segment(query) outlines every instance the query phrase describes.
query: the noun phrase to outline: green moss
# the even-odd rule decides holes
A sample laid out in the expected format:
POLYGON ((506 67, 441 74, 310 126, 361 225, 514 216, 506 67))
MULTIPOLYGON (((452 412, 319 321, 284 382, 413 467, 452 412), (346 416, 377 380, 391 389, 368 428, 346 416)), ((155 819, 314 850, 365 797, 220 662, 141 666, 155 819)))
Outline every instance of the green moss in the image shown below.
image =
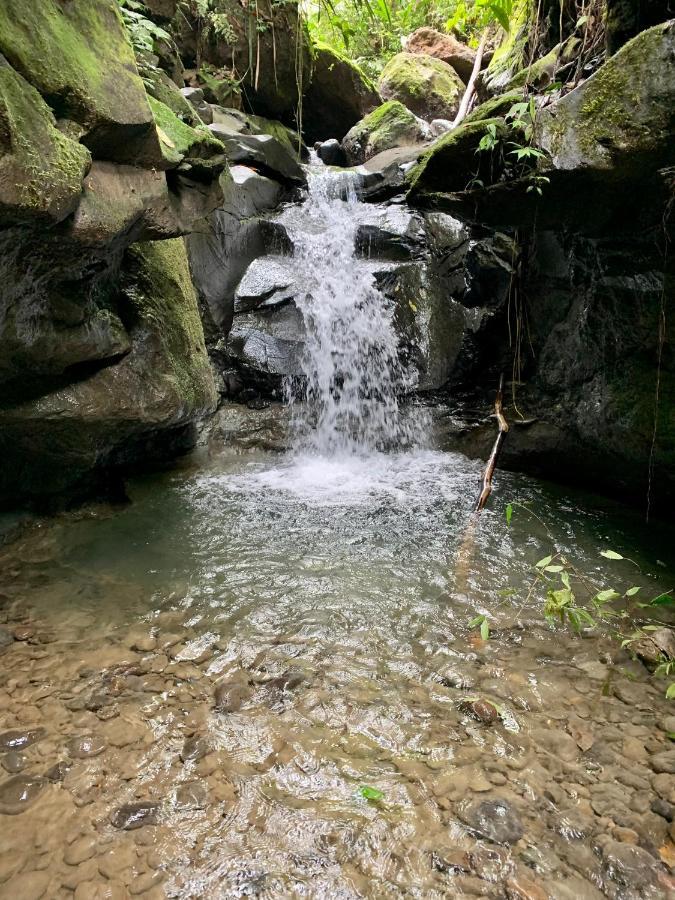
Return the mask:
POLYGON ((466 116, 464 120, 464 124, 476 121, 482 121, 496 117, 503 117, 511 108, 514 104, 523 101, 523 91, 511 91, 490 99, 476 107, 473 111, 466 116))
POLYGON ((533 5, 532 0, 514 0, 510 21, 510 28, 508 32, 504 32, 502 41, 495 51, 484 75, 484 82, 490 92, 504 88, 514 73, 520 70, 525 62, 525 52, 528 40, 530 19, 533 5))
POLYGON ((375 84, 359 66, 347 56, 335 48, 321 41, 315 41, 312 46, 312 55, 315 66, 319 63, 329 69, 337 63, 347 66, 362 84, 367 91, 377 92, 377 88, 375 84))
POLYGON ((421 141, 420 124, 412 112, 395 99, 386 102, 367 115, 350 130, 344 139, 344 143, 349 155, 361 157, 362 161, 384 150, 397 146, 413 145, 421 141), (357 146, 361 148, 361 153, 351 153, 349 148, 357 146))
POLYGON ((150 120, 144 88, 136 69, 134 53, 128 41, 117 3, 113 0, 82 0, 65 3, 54 0, 31 2, 24 0, 4 0, 0 5, 0 50, 14 67, 36 87, 52 107, 58 108, 61 114, 87 125, 100 121, 141 123, 150 120))
POLYGON ((495 125, 498 140, 506 138, 507 130, 504 120, 499 118, 469 122, 464 122, 457 128, 443 135, 429 147, 408 175, 411 199, 421 192, 465 190, 468 182, 477 174, 482 163, 489 162, 490 153, 478 154, 476 151, 481 140, 488 130, 489 125, 495 125))
POLYGON ((73 210, 79 199, 83 180, 92 160, 87 149, 58 130, 52 113, 35 89, 17 73, 6 66, 0 69, 0 152, 0 180, 0 206, 14 213, 47 214, 58 221, 73 210))
POLYGON ((427 118, 450 118, 454 116, 465 89, 464 83, 451 66, 440 60, 425 54, 415 54, 403 52, 396 55, 388 62, 380 76, 379 87, 380 92, 385 99, 397 99, 418 115, 427 118))
POLYGON ((185 98, 177 86, 164 71, 150 66, 141 66, 140 70, 147 93, 170 108, 173 113, 183 121, 192 126, 200 125, 201 121, 191 104, 185 98))
POLYGON ((185 246, 182 238, 172 240, 134 244, 127 252, 133 271, 135 285, 130 297, 140 318, 156 331, 169 364, 163 377, 170 381, 182 403, 192 409, 213 407, 216 399, 215 388, 204 341, 204 337, 195 293, 190 276, 185 246))
POLYGON ((149 100, 155 122, 159 130, 160 142, 164 158, 171 164, 179 164, 183 158, 200 158, 204 159, 223 152, 224 148, 222 143, 204 126, 193 128, 182 121, 162 102, 150 96, 149 100))

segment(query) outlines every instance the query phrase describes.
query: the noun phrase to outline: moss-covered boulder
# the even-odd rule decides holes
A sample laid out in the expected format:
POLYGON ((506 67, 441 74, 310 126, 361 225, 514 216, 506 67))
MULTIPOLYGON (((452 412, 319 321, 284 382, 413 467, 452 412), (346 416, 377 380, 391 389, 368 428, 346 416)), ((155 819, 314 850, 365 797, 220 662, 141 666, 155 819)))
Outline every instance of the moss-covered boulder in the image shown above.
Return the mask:
POLYGON ((464 123, 435 141, 422 156, 419 162, 409 174, 410 189, 407 197, 411 203, 423 205, 430 195, 440 192, 453 192, 466 190, 472 182, 478 180, 482 182, 489 181, 499 175, 499 155, 490 150, 479 151, 479 144, 490 130, 494 130, 494 139, 498 142, 505 138, 508 130, 503 119, 494 118, 464 123))
POLYGON ((54 384, 51 390, 18 402, 0 406, 0 450, 4 459, 0 479, 0 496, 19 502, 33 499, 37 496, 57 497, 59 501, 111 483, 110 473, 188 448, 194 440, 194 422, 215 408, 216 394, 182 239, 132 246, 123 263, 118 304, 127 326, 130 343, 121 359, 87 373, 73 373, 68 383, 54 384))
POLYGON ((456 114, 465 89, 463 81, 452 67, 441 60, 425 54, 417 54, 402 52, 393 57, 384 68, 379 79, 378 88, 383 98, 398 100, 414 113, 429 122, 436 118, 453 119, 456 114))
POLYGON ((81 140, 97 158, 160 166, 162 158, 151 112, 116 0, 80 0, 76 2, 5 0, 0 4, 0 51, 17 71, 36 88, 59 118, 72 120, 81 126, 81 140))
POLYGON ((489 99, 475 107, 463 120, 463 124, 476 121, 482 121, 497 117, 503 117, 510 111, 514 104, 518 103, 523 101, 524 95, 523 90, 514 90, 489 99))
POLYGON ((342 143, 349 165, 357 165, 384 151, 397 147, 404 147, 422 144, 428 135, 425 124, 400 102, 391 99, 365 117, 348 132, 342 143))
POLYGON ((303 129, 307 142, 312 143, 333 138, 341 140, 350 128, 382 102, 374 84, 357 65, 347 57, 325 43, 317 42, 313 46, 311 80, 303 101, 303 129))
POLYGON ((206 126, 200 125, 194 128, 179 119, 167 105, 153 98, 149 96, 149 100, 157 130, 166 167, 179 165, 185 158, 205 160, 222 155, 224 149, 222 144, 209 130, 206 126))
POLYGON ((139 66, 144 85, 148 94, 168 107, 182 121, 194 127, 200 125, 202 121, 194 107, 186 98, 174 81, 164 71, 153 66, 139 66))
POLYGON ((675 164, 675 22, 671 21, 644 31, 626 44, 588 79, 549 108, 542 110, 537 118, 536 137, 540 146, 549 154, 552 170, 599 173, 606 178, 648 180, 658 169, 675 164))
POLYGON ((79 200, 83 181, 91 161, 89 150, 59 131, 52 113, 37 91, 16 72, 7 66, 0 66, 0 223, 36 218, 44 218, 58 223, 74 210, 79 200))

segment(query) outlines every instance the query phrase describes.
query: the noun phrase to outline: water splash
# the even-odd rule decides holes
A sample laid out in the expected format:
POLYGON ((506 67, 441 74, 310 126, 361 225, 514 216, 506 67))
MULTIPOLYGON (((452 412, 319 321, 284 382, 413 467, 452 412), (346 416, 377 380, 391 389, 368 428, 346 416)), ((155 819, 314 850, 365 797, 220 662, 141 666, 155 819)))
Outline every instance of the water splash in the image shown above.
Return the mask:
POLYGON ((300 289, 295 301, 303 317, 306 331, 305 349, 301 361, 303 380, 288 383, 288 395, 292 406, 297 448, 327 456, 408 447, 419 443, 420 429, 407 410, 401 409, 400 397, 414 385, 414 377, 401 365, 393 304, 376 287, 372 265, 354 256, 359 203, 353 173, 337 173, 312 166, 309 173, 309 196, 289 228, 293 236, 300 289))

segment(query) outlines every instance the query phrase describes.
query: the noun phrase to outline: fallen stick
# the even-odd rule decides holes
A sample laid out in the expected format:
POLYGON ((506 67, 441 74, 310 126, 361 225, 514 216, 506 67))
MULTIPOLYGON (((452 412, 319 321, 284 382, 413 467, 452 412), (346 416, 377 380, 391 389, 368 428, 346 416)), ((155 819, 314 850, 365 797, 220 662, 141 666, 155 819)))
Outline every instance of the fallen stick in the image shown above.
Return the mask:
POLYGON ((488 33, 487 27, 483 32, 476 54, 474 65, 457 113, 455 118, 452 123, 451 130, 457 127, 467 115, 470 103, 474 95, 476 82, 481 69, 484 52, 488 33))
POLYGON ((486 465, 483 476, 482 489, 475 507, 475 512, 481 511, 485 506, 492 491, 492 480, 501 449, 509 429, 508 423, 503 412, 503 373, 500 377, 499 386, 495 400, 494 413, 498 423, 498 433, 486 465))

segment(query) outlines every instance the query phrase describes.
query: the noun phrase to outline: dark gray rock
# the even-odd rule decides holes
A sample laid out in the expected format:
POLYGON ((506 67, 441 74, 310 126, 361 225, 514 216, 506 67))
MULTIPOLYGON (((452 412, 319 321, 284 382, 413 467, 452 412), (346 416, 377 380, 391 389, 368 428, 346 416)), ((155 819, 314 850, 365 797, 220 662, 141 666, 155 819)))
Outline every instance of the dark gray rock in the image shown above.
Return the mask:
POLYGON ((198 736, 194 736, 186 739, 180 752, 180 757, 183 762, 194 762, 203 758, 209 751, 210 747, 208 741, 204 738, 198 736))
POLYGON ((372 217, 358 226, 355 238, 355 249, 358 254, 370 258, 393 260, 408 260, 420 256, 424 249, 424 223, 422 217, 416 214, 403 205, 391 204, 383 207, 374 207, 372 217))
POLYGON ((226 156, 231 163, 249 165, 260 170, 264 174, 274 178, 285 184, 296 185, 304 185, 306 181, 305 174, 290 150, 276 138, 268 134, 248 134, 234 132, 226 126, 214 123, 209 126, 210 131, 224 144, 226 156))
POLYGON ((602 858, 604 875, 624 891, 630 891, 632 896, 645 897, 651 896, 651 891, 659 885, 661 866, 646 850, 630 844, 618 842, 608 838, 600 842, 600 850, 602 858))
POLYGON ((339 141, 334 138, 319 143, 316 147, 317 154, 324 164, 330 166, 337 166, 342 167, 347 164, 347 159, 339 141))
POLYGON ((203 123, 209 126, 213 121, 213 115, 210 105, 205 101, 203 89, 191 87, 181 88, 181 93, 194 109, 203 123))
POLYGON ((28 763, 28 758, 26 755, 16 751, 11 751, 3 755, 1 762, 4 769, 11 774, 16 774, 22 771, 28 763))

